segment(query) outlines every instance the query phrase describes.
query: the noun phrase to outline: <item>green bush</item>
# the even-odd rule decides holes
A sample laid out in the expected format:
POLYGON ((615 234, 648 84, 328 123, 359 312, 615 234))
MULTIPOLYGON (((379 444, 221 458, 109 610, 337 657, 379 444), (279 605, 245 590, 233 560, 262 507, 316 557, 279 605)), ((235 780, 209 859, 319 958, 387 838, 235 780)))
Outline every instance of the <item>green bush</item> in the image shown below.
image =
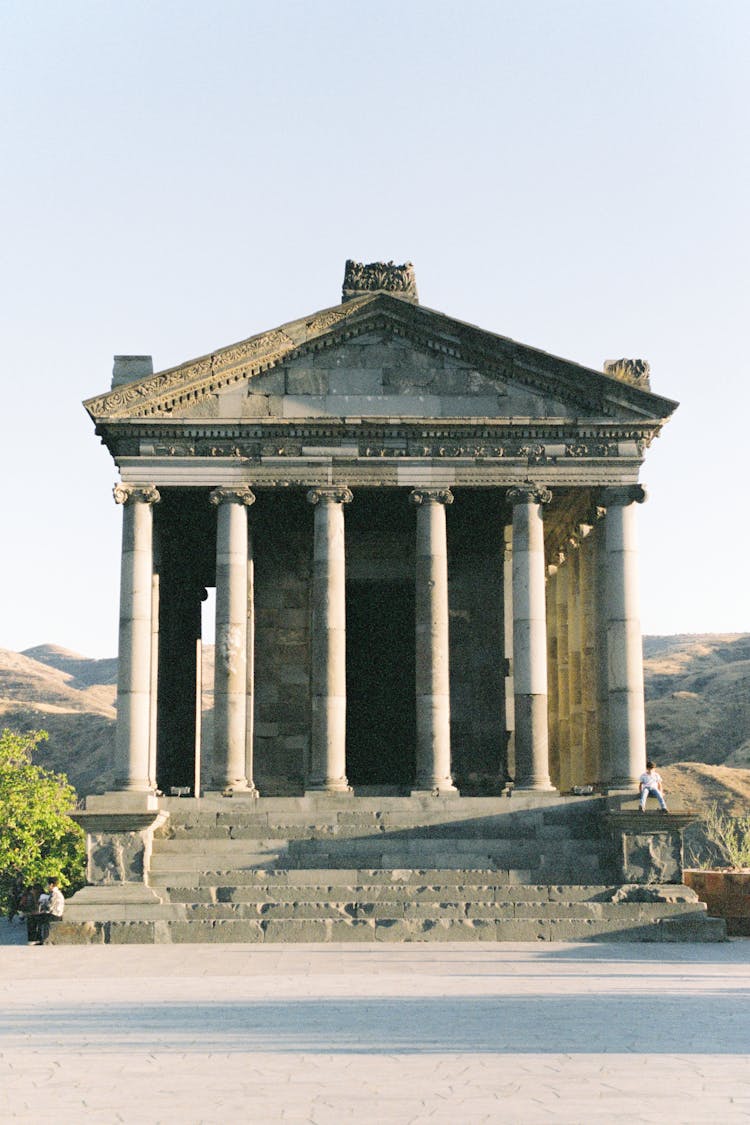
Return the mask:
POLYGON ((75 890, 85 882, 85 834, 69 815, 76 802, 76 793, 63 774, 56 774, 32 763, 32 754, 39 742, 47 738, 47 732, 36 731, 20 734, 6 728, 0 734, 0 909, 7 910, 14 881, 20 878, 26 886, 45 882, 51 876, 57 876, 64 891, 75 890))

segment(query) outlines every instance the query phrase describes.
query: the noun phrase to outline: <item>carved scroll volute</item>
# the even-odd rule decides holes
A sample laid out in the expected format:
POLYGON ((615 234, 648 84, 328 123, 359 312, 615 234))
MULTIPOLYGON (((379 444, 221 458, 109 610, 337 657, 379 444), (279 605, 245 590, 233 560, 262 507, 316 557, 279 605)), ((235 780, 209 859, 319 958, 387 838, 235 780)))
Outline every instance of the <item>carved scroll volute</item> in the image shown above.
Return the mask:
POLYGON ((161 498, 158 490, 153 484, 139 486, 118 482, 113 489, 113 496, 116 504, 123 505, 135 502, 154 504, 159 502, 161 498))
POLYGON ((210 495, 210 503, 215 506, 218 506, 225 503, 236 503, 249 507, 255 503, 255 495, 248 486, 239 486, 237 487, 221 487, 213 489, 210 495))
POLYGON ((313 505, 323 502, 344 504, 352 502, 353 495, 349 488, 345 486, 337 487, 321 487, 309 490, 307 494, 307 501, 313 505))
POLYGON ((446 505, 450 505, 454 502, 454 497, 450 489, 415 489, 409 495, 410 502, 416 506, 431 502, 446 505))
POLYGON ((515 486, 507 490, 506 495, 506 500, 512 505, 523 503, 549 504, 552 499, 552 494, 550 490, 544 486, 529 483, 515 486))
POLYGON ((605 508, 617 505, 624 506, 634 503, 642 504, 647 500, 647 492, 641 484, 604 486, 598 491, 597 498, 598 504, 605 508))

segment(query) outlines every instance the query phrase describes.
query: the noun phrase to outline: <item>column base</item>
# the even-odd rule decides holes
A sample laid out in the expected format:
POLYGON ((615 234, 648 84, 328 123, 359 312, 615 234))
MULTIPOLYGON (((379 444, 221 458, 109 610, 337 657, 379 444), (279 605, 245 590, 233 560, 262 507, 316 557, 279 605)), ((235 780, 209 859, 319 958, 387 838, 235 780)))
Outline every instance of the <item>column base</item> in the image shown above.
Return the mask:
POLYGON ((524 783, 518 783, 513 785, 513 792, 558 794, 558 790, 550 781, 537 783, 532 782, 524 783))
POLYGON ((436 780, 425 782, 417 781, 414 788, 410 792, 410 796, 415 797, 427 796, 440 797, 460 797, 460 792, 450 779, 446 781, 442 780, 436 780))
POLYGON ((615 793, 622 792, 630 794, 631 792, 639 793, 640 789, 640 783, 638 778, 635 779, 626 777, 621 777, 612 779, 606 782, 602 783, 602 791, 606 793, 615 793))
POLYGON ((339 796, 352 796, 354 792, 353 788, 349 785, 347 779, 346 778, 333 781, 324 781, 320 783, 311 782, 305 789, 305 796, 311 795, 316 796, 323 794, 329 794, 339 796))
POLYGON ((156 793, 151 791, 111 790, 102 794, 90 795, 85 798, 85 808, 86 812, 117 813, 142 813, 157 812, 159 808, 159 799, 156 793))
POLYGON ((257 799, 260 795, 254 784, 234 782, 229 784, 218 782, 214 782, 212 787, 204 791, 204 796, 221 797, 225 797, 230 798, 234 796, 245 798, 257 799))

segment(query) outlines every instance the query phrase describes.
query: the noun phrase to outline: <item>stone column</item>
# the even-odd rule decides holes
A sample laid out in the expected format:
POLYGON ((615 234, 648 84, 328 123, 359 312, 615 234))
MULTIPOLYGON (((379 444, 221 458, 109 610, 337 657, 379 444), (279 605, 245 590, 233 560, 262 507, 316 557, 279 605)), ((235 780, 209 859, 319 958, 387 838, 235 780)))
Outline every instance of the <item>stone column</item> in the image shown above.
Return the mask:
POLYGON ((572 786, 571 766, 569 654, 568 643, 568 589, 570 568, 565 556, 561 551, 559 558, 556 585, 557 665, 559 765, 558 787, 561 792, 567 792, 572 786))
POLYGON ((153 573, 152 579, 151 639, 150 706, 149 765, 149 776, 151 786, 156 790, 157 762, 158 701, 159 632, 159 589, 160 577, 158 573, 153 573))
POLYGON ((604 508, 600 507, 596 509, 598 521, 593 534, 596 543, 594 608, 596 641, 596 657, 595 666, 597 723, 599 742, 599 770, 598 779, 602 788, 608 788, 613 776, 609 741, 609 687, 606 604, 607 594, 607 553, 605 547, 605 528, 603 520, 606 513, 604 508))
POLYGON ((212 784, 225 792, 254 792, 252 784, 246 777, 245 764, 247 665, 247 611, 248 529, 247 508, 255 502, 255 496, 247 486, 214 489, 210 495, 211 503, 217 507, 216 576, 216 622, 214 690, 214 741, 212 765, 212 784))
POLYGON ((252 529, 248 528, 248 534, 246 616, 246 713, 245 742, 245 775, 249 785, 257 795, 254 783, 254 747, 255 663, 255 594, 254 571, 254 546, 252 529))
POLYGON ((456 791, 451 775, 450 743, 449 623, 446 520, 445 508, 454 501, 449 489, 418 489, 411 492, 410 499, 417 509, 415 564, 416 719, 417 723, 416 768, 415 791, 429 791, 436 794, 456 791))
POLYGON ((118 685, 114 788, 130 792, 154 792, 150 775, 150 701, 151 679, 153 542, 153 526, 152 505, 160 500, 160 495, 154 486, 135 486, 128 484, 117 484, 114 489, 115 502, 123 505, 123 525, 121 570, 118 685))
POLYGON ((552 500, 549 490, 529 484, 508 490, 507 498, 513 507, 513 643, 516 744, 516 789, 543 791, 553 791, 549 776, 547 710, 547 673, 545 603, 545 566, 542 505, 552 500))
POLYGON ((582 749, 583 779, 586 784, 596 784, 601 777, 597 699, 596 577, 596 565, 597 541, 591 525, 581 524, 580 572, 582 644, 581 683, 583 728, 583 745, 582 749))
POLYGON ((549 753, 550 776, 553 784, 559 783, 559 768, 560 764, 559 747, 558 669, 558 643, 556 601, 557 565, 549 565, 547 569, 546 598, 547 646, 548 686, 549 690, 548 709, 549 753))
POLYGON ((568 654, 570 737, 570 782, 574 785, 580 784, 585 780, 582 768, 583 727, 581 669, 582 660, 581 655, 582 643, 580 581, 580 546, 577 538, 573 537, 569 540, 566 565, 568 569, 568 654))
POLYGON ((505 753, 505 782, 516 777, 515 753, 515 725, 513 671, 513 606, 512 583, 512 524, 508 524, 504 527, 503 558, 503 636, 505 729, 506 740, 505 753))
POLYGON ((312 699, 311 767, 307 790, 333 793, 351 793, 346 776, 345 746, 346 738, 346 615, 344 505, 352 500, 352 492, 346 487, 313 488, 307 495, 308 501, 315 506, 312 595, 312 668, 311 677, 312 699))
POLYGON ((639 610, 638 569, 635 504, 645 500, 645 490, 639 485, 605 488, 600 494, 600 502, 608 509, 604 525, 607 562, 606 606, 609 698, 609 737, 612 775, 610 785, 620 788, 635 787, 645 767, 646 755, 642 641, 639 610))

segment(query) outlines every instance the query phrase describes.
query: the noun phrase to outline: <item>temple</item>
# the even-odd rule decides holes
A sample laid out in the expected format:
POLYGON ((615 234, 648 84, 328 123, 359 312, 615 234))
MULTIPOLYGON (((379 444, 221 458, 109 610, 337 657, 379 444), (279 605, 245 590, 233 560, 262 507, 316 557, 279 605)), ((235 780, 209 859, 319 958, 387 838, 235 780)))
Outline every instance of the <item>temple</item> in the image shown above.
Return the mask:
POLYGON ((154 376, 149 357, 116 357, 113 388, 84 404, 121 472, 114 499, 124 506, 116 786, 130 792, 208 791, 277 794, 327 791, 499 793, 506 784, 538 791, 634 785, 646 761, 635 513, 645 494, 637 479, 645 450, 677 405, 650 392, 648 364, 621 359, 596 372, 419 306, 412 266, 347 263, 342 302, 154 376), (200 752, 200 607, 209 587, 217 589, 213 743, 200 752))
MULTIPOLYGON (((111 389, 84 403, 121 475, 113 493, 123 515, 115 790, 89 799, 80 818, 89 835, 89 887, 77 897, 79 916, 103 940, 188 940, 213 878, 211 932, 248 936, 250 924, 226 904, 244 901, 237 887, 255 879, 273 910, 296 870, 299 883, 284 934, 296 933, 294 918, 325 919, 326 935, 352 936, 374 870, 407 882, 433 869, 434 894, 463 867, 496 903, 491 884, 673 884, 681 881, 681 826, 631 816, 627 809, 646 761, 636 528, 643 454, 678 404, 650 391, 648 363, 620 358, 594 370, 420 306, 412 265, 346 263, 342 301, 155 375, 149 356, 116 356, 111 389), (215 639, 212 723, 203 723, 209 702, 202 674, 201 606, 215 588, 215 639), (344 868, 353 905, 345 915, 328 898, 344 868), (309 918, 304 912, 311 867, 328 870, 309 918), (126 901, 145 911, 139 920, 121 910, 126 901)), ((374 906, 361 922, 391 936, 401 931, 374 906)), ((256 921, 252 940, 273 940, 275 922, 256 921)), ((408 940, 423 940, 426 924, 406 932, 408 940)), ((501 935, 497 916, 485 936, 501 935)))

